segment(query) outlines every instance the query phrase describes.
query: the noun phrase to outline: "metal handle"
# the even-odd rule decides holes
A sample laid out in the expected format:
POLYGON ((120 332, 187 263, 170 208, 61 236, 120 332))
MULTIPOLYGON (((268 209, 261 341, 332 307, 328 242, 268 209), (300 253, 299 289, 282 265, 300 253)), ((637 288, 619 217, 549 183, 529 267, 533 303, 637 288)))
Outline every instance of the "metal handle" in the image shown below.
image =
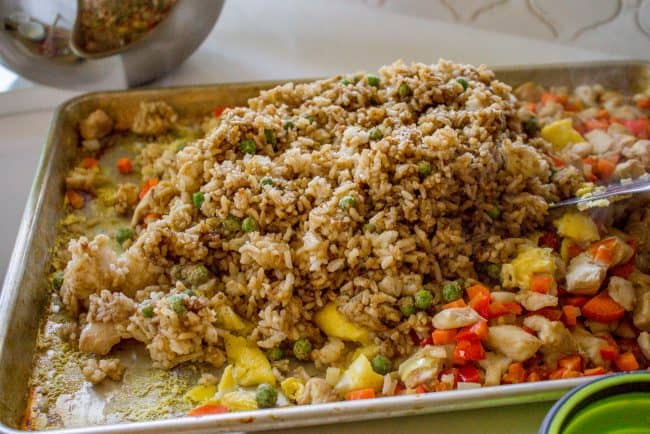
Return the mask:
POLYGON ((630 182, 619 183, 608 185, 605 191, 593 194, 586 197, 574 198, 568 199, 554 204, 550 204, 549 208, 555 208, 575 205, 616 196, 630 195, 642 193, 646 192, 650 192, 650 177, 645 176, 630 182))

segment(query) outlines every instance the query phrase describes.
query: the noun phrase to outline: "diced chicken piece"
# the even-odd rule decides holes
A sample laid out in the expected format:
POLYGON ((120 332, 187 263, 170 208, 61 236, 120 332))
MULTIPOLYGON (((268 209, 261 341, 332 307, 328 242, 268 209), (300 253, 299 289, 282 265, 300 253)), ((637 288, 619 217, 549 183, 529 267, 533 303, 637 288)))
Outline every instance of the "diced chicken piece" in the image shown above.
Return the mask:
POLYGON ((435 379, 442 368, 447 357, 447 350, 442 346, 427 346, 419 350, 406 360, 399 365, 398 372, 400 377, 407 387, 412 388, 418 385, 435 379))
POLYGON ((635 179, 641 176, 646 173, 646 171, 643 165, 639 160, 635 159, 631 159, 624 162, 620 163, 616 166, 614 174, 617 179, 635 179))
POLYGON ((598 96, 601 92, 601 90, 592 86, 586 85, 579 85, 574 90, 574 94, 578 97, 579 101, 583 103, 584 106, 588 107, 592 107, 597 105, 598 96))
POLYGON ((132 127, 132 131, 137 134, 148 135, 156 135, 164 133, 171 128, 177 119, 177 115, 173 108, 163 101, 156 101, 154 102, 142 102, 139 109, 134 118, 132 127))
POLYGON ((535 354, 542 344, 540 340, 520 327, 512 325, 497 325, 489 327, 487 343, 488 347, 493 349, 505 355, 515 361, 523 361, 531 357, 535 354))
POLYGON ((300 405, 324 403, 336 401, 338 399, 336 394, 328 383, 323 379, 314 377, 309 379, 306 383, 302 392, 297 398, 297 403, 300 405))
POLYGON ((113 125, 113 121, 103 110, 97 110, 93 112, 86 118, 79 122, 79 130, 82 137, 87 140, 99 139, 106 136, 112 131, 113 125))
POLYGON ((571 293, 580 294, 586 294, 590 295, 596 293, 606 276, 606 269, 602 264, 595 262, 591 256, 583 252, 571 260, 566 275, 567 291, 571 293))
POLYGON ((524 321, 524 325, 536 331, 538 336, 542 343, 541 349, 547 364, 555 365, 558 359, 564 356, 576 353, 578 348, 575 340, 568 329, 559 321, 552 321, 540 315, 534 315, 527 317, 524 321))
POLYGON ((79 342, 79 351, 93 353, 99 355, 104 355, 108 353, 112 347, 121 341, 122 337, 115 324, 99 322, 98 323, 92 322, 85 325, 81 332, 79 342))
POLYGON ((553 295, 540 293, 533 291, 525 291, 523 290, 516 294, 516 301, 520 303, 526 310, 531 311, 535 311, 547 307, 558 306, 558 297, 553 295))
POLYGON ((107 354, 114 345, 124 338, 131 337, 127 330, 129 318, 137 309, 136 302, 121 293, 102 290, 99 295, 94 294, 90 295, 89 311, 86 318, 88 322, 81 331, 79 343, 79 350, 86 352, 91 352, 100 355, 107 354))
POLYGON ((650 291, 645 290, 637 291, 636 297, 637 299, 633 314, 633 323, 638 329, 646 331, 650 331, 650 291))
POLYGON ((126 294, 130 296, 134 296, 136 291, 146 287, 157 283, 158 279, 165 269, 153 263, 143 251, 141 242, 136 242, 117 259, 117 264, 122 273, 123 277, 120 289, 126 294))
POLYGON ((646 331, 642 331, 639 335, 637 339, 637 342, 643 354, 646 359, 650 360, 650 334, 646 331))
POLYGON ((459 307, 457 308, 447 308, 436 314, 432 319, 433 326, 437 329, 451 329, 468 326, 474 324, 483 318, 471 307, 459 307))
POLYGON ((614 237, 610 237, 603 241, 613 240, 614 242, 610 244, 612 248, 612 266, 624 263, 630 260, 634 254, 634 249, 628 244, 619 237, 615 236, 614 237))
POLYGON ((633 310, 636 299, 635 291, 632 283, 626 279, 616 276, 611 276, 607 289, 608 293, 612 299, 622 306, 627 311, 633 310))
POLYGON ((599 154, 603 154, 610 150, 610 149, 614 143, 614 138, 610 135, 602 130, 598 129, 595 129, 585 134, 586 139, 593 145, 593 149, 594 153, 599 154))
POLYGON ((592 362, 595 366, 603 366, 605 363, 601 355, 600 351, 602 347, 608 345, 608 343, 605 339, 594 336, 582 327, 576 327, 576 329, 571 333, 578 346, 579 353, 592 362))
POLYGON ((650 167, 650 140, 639 140, 631 146, 624 148, 622 151, 623 156, 629 159, 638 159, 646 168, 650 167))
POLYGON ((78 310, 78 300, 86 300, 91 295, 105 288, 114 288, 119 281, 121 276, 118 269, 115 265, 117 261, 116 255, 109 245, 109 238, 105 235, 99 234, 91 242, 85 237, 70 241, 68 247, 71 257, 64 271, 64 279, 60 291, 64 303, 75 314, 78 310))
POLYGON ((119 184, 115 197, 115 208, 118 213, 124 215, 128 214, 133 211, 138 202, 138 197, 139 189, 135 184, 131 183, 125 183, 123 184, 119 184))
POLYGON ((642 253, 645 251, 650 251, 650 210, 646 209, 644 210, 638 210, 632 213, 625 228, 625 232, 638 242, 638 251, 642 253))
POLYGON ((504 291, 495 291, 491 292, 491 300, 495 302, 506 303, 515 302, 516 300, 516 295, 514 292, 504 291))
POLYGON ((82 372, 87 381, 91 382, 93 384, 99 384, 107 378, 114 381, 118 381, 122 378, 125 368, 119 359, 104 359, 98 361, 94 359, 87 359, 83 365, 82 372))
POLYGON ((501 382, 501 378, 508 368, 512 361, 510 358, 500 354, 492 352, 487 352, 485 359, 478 362, 481 367, 485 370, 485 374, 484 385, 487 386, 499 385, 501 382))
POLYGON ((517 87, 513 92, 520 100, 525 101, 532 102, 536 102, 540 100, 544 90, 541 86, 536 83, 532 82, 526 82, 517 87))
POLYGON ((547 179, 550 174, 550 168, 549 164, 545 159, 541 158, 540 153, 534 148, 525 144, 517 142, 505 142, 503 146, 504 157, 507 171, 515 175, 521 175, 525 178, 536 178, 547 179))
POLYGON ((81 167, 76 167, 71 171, 70 171, 66 178, 66 185, 68 189, 79 190, 94 193, 97 188, 107 183, 107 180, 96 167, 88 169, 81 167))
POLYGON ((593 153, 593 145, 588 142, 580 142, 566 146, 562 151, 562 156, 571 161, 576 161, 583 158, 587 157, 593 153))

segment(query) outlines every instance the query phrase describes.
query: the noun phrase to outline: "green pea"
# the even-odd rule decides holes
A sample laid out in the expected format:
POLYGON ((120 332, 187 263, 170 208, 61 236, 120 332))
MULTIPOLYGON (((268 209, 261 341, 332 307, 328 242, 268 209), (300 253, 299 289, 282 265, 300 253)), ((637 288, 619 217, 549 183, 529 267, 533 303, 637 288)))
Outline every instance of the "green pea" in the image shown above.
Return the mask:
POLYGON ((141 312, 144 318, 152 318, 154 315, 154 310, 153 306, 149 303, 145 303, 141 308, 141 312))
POLYGON ((431 164, 427 161, 420 161, 417 166, 419 175, 424 178, 428 176, 432 173, 432 168, 431 164))
POLYGON ((225 232, 232 233, 237 232, 240 230, 241 226, 240 219, 235 216, 231 215, 230 215, 223 221, 222 225, 225 232))
POLYGON ((382 139, 383 135, 382 131, 378 128, 373 128, 369 133, 369 138, 376 141, 382 139))
POLYGON ((294 123, 293 122, 289 120, 284 123, 283 127, 285 130, 294 129, 295 127, 294 123))
POLYGON ((184 301, 184 297, 179 294, 175 294, 168 297, 168 301, 169 305, 173 311, 179 314, 185 313, 186 309, 184 301))
POLYGON ((184 292, 188 297, 194 296, 197 294, 191 289, 186 289, 184 292))
POLYGON ((465 79, 461 77, 456 80, 458 83, 462 85, 463 89, 463 90, 467 90, 469 84, 466 79, 465 79))
POLYGON ((339 82, 344 85, 349 85, 352 83, 346 78, 343 79, 339 82))
POLYGON ((415 314, 416 310, 414 303, 413 298, 409 296, 407 296, 402 298, 398 300, 398 305, 403 316, 408 317, 414 314, 415 314))
POLYGON ((382 355, 377 355, 371 359, 371 363, 373 370, 380 375, 384 375, 388 374, 391 370, 391 361, 386 356, 382 355))
POLYGON ((312 346, 310 341, 306 338, 300 338, 294 342, 293 348, 293 352, 295 357, 300 360, 305 360, 309 359, 312 350, 312 346))
POLYGON ((64 272, 62 271, 58 271, 54 273, 53 274, 51 280, 52 287, 56 290, 60 289, 63 283, 64 277, 64 272))
POLYGON ((486 212, 490 218, 494 220, 499 218, 501 215, 501 211, 499 207, 495 206, 486 211, 486 212))
POLYGON ((486 267, 486 274, 491 278, 495 280, 500 281, 501 275, 501 265, 493 263, 489 263, 486 267))
POLYGON ((260 185, 263 186, 274 186, 275 184, 275 182, 272 177, 268 176, 261 178, 260 185))
POLYGON ((275 406, 277 401, 278 393, 274 387, 269 384, 263 383, 258 386, 256 392, 255 397, 257 404, 259 408, 270 408, 275 406))
POLYGON ((255 154, 256 152, 256 143, 251 139, 246 139, 242 141, 241 141, 239 146, 242 153, 249 154, 255 154))
POLYGON ((242 230, 246 233, 254 232, 259 230, 259 226, 257 222, 254 218, 250 217, 246 217, 242 222, 242 230))
POLYGON ((458 282, 448 282, 443 285, 442 292, 442 298, 445 303, 449 303, 458 299, 462 297, 463 291, 461 287, 458 282))
POLYGON ((210 277, 209 270, 203 265, 199 264, 189 268, 185 271, 185 275, 188 282, 192 285, 197 286, 202 284, 208 281, 210 277))
POLYGON ((367 81, 369 85, 375 87, 379 87, 380 83, 380 80, 378 76, 370 74, 369 74, 365 77, 367 77, 367 81))
POLYGON ((421 310, 426 310, 432 305, 433 301, 433 295, 428 291, 423 289, 417 292, 414 296, 414 301, 415 307, 421 310))
POLYGON ((407 97, 411 94, 411 90, 409 86, 405 83, 401 83, 398 88, 398 95, 403 98, 405 98, 407 97))
POLYGON ((277 144, 277 139, 274 131, 270 129, 265 129, 264 132, 266 144, 275 145, 277 144))
POLYGON ((530 117, 524 122, 523 126, 524 130, 528 136, 534 136, 538 133, 539 129, 539 126, 536 117, 530 117))
POLYGON ((133 238, 134 235, 134 231, 130 228, 119 228, 116 233, 115 237, 117 241, 119 244, 123 244, 126 240, 133 238))
POLYGON ((267 358, 271 361, 277 361, 282 360, 285 356, 284 351, 280 348, 278 346, 267 351, 267 358))
POLYGON ((356 205, 356 200, 353 196, 347 195, 345 196, 339 200, 338 206, 343 210, 349 210, 350 208, 354 208, 356 205))
POLYGON ((193 194, 192 199, 194 206, 196 209, 200 209, 205 199, 204 193, 202 192, 196 192, 194 193, 193 194))

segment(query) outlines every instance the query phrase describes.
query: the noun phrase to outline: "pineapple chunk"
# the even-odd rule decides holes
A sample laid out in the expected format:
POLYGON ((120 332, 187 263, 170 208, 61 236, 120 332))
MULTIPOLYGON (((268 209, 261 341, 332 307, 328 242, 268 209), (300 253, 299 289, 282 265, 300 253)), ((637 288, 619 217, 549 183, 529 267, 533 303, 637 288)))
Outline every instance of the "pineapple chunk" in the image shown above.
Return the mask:
POLYGON ((577 245, 574 241, 568 238, 564 238, 561 243, 560 251, 560 255, 565 264, 568 264, 571 259, 570 254, 570 249, 577 245))
POLYGON ((502 276, 504 283, 508 283, 507 287, 517 287, 526 290, 530 289, 530 280, 533 274, 538 273, 542 273, 554 275, 556 271, 556 262, 552 255, 552 249, 535 247, 527 249, 518 254, 508 267, 503 266, 502 276), (505 272, 509 276, 503 276, 505 272))
POLYGON ((215 394, 217 389, 215 385, 197 385, 188 391, 185 395, 186 398, 194 402, 200 403, 206 401, 211 398, 213 398, 215 394))
POLYGON ((560 151, 567 145, 583 142, 586 140, 573 128, 571 119, 567 118, 553 122, 543 127, 540 134, 545 139, 552 144, 555 151, 560 151))
POLYGON ((229 392, 233 391, 237 388, 237 384, 233 376, 233 365, 227 365, 224 370, 218 385, 218 395, 222 396, 229 392))
POLYGON ((254 328, 251 323, 243 319, 228 305, 221 305, 215 308, 216 320, 217 325, 227 330, 240 334, 246 334, 254 328))
POLYGON ((220 400, 220 404, 226 406, 230 411, 234 411, 253 410, 258 408, 257 402, 255 398, 255 392, 249 391, 236 391, 225 394, 220 400))
POLYGON ((234 366, 232 371, 233 377, 238 384, 244 386, 251 386, 263 383, 275 384, 275 378, 270 363, 262 351, 254 344, 248 342, 245 338, 232 335, 225 335, 225 342, 226 352, 229 360, 234 366))
POLYGON ((372 344, 371 345, 367 345, 359 347, 347 358, 350 363, 358 358, 358 356, 362 354, 366 356, 370 360, 380 352, 380 346, 372 344))
POLYGON ((329 303, 314 315, 314 322, 324 333, 330 337, 334 337, 345 340, 358 342, 364 344, 369 341, 369 335, 367 330, 350 321, 342 314, 337 309, 335 303, 329 303))
POLYGON ((383 376, 378 374, 374 371, 370 362, 364 354, 361 354, 349 366, 343 374, 341 378, 335 386, 335 390, 339 393, 345 393, 352 390, 371 388, 377 390, 381 389, 383 382, 383 376))
POLYGON ((598 230, 598 229, 594 221, 587 215, 577 212, 567 212, 560 218, 554 221, 554 223, 560 235, 570 238, 580 243, 587 243, 601 239, 598 230))

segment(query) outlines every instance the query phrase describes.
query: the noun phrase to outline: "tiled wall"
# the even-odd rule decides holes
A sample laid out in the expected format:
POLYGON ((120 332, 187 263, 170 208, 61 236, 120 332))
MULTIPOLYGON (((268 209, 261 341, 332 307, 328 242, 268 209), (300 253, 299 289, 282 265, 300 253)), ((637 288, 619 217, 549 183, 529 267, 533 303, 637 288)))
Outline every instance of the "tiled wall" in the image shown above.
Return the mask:
POLYGON ((650 0, 436 0, 348 0, 361 2, 370 7, 381 8, 426 19, 437 20, 532 38, 540 39, 643 59, 650 59, 650 0))

